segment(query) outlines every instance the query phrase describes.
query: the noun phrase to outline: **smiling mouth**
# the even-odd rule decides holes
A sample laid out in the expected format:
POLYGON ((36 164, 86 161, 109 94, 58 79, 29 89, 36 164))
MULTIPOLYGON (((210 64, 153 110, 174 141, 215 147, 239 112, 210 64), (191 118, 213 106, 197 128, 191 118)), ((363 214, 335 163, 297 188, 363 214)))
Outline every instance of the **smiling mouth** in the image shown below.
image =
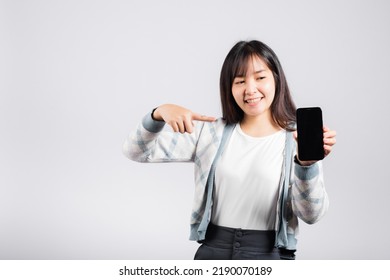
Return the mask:
POLYGON ((256 98, 248 99, 244 101, 245 103, 252 104, 259 102, 262 98, 263 97, 258 97, 256 98))

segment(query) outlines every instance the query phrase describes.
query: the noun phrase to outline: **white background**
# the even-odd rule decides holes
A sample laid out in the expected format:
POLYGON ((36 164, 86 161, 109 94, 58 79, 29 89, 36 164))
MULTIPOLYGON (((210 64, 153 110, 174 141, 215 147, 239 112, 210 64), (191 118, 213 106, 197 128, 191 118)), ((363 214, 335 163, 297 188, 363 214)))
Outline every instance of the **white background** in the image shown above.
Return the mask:
POLYGON ((197 247, 196 243, 188 241, 190 212, 194 185, 192 164, 141 164, 130 161, 122 155, 121 148, 125 137, 151 109, 162 103, 177 103, 203 114, 220 116, 219 91, 219 72, 225 55, 238 40, 257 39, 269 44, 279 56, 287 76, 297 107, 320 106, 323 110, 325 124, 338 132, 338 142, 333 152, 324 162, 325 180, 331 203, 329 212, 318 224, 308 226, 301 222, 297 259, 390 259, 390 247, 388 215, 390 190, 388 166, 389 150, 388 146, 390 38, 389 2, 384 0, 331 1, 204 1, 118 1, 73 0, 69 1, 4 1, 0 3, 0 259, 191 259, 197 247))

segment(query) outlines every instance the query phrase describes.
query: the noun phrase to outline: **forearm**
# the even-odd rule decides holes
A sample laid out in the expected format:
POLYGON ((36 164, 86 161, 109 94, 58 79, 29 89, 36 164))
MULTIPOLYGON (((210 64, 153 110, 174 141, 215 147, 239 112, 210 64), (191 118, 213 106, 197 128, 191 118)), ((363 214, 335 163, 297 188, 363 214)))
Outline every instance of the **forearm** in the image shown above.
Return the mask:
POLYGON ((294 169, 295 179, 292 188, 292 201, 294 213, 302 220, 309 224, 312 224, 318 221, 327 211, 329 203, 323 180, 322 162, 319 161, 309 166, 302 166, 297 163, 294 164, 294 169))
POLYGON ((152 111, 143 118, 142 123, 138 125, 137 130, 131 133, 126 139, 123 145, 123 153, 132 160, 140 162, 188 162, 193 160, 198 136, 198 129, 192 134, 185 134, 177 133, 167 130, 163 130, 165 125, 165 121, 157 121, 152 118, 152 111))

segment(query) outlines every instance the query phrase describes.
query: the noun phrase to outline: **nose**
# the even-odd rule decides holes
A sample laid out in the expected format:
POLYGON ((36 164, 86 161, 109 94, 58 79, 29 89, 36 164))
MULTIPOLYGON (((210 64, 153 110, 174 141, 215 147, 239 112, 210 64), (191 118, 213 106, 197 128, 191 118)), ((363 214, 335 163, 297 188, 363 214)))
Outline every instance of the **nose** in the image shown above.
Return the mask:
POLYGON ((249 79, 246 84, 245 93, 246 95, 250 95, 256 93, 257 91, 256 84, 254 80, 253 79, 249 79))

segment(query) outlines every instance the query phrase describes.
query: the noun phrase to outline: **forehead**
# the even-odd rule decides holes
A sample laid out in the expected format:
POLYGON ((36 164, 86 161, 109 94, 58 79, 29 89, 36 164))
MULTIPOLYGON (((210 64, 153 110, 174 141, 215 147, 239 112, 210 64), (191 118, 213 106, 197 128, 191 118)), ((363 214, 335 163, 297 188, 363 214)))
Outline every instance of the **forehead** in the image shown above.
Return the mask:
POLYGON ((244 58, 240 59, 237 64, 236 67, 233 72, 234 72, 234 76, 246 76, 246 74, 251 74, 252 72, 256 72, 262 70, 269 70, 269 68, 267 64, 262 57, 261 57, 257 55, 251 55, 251 56, 244 58))

